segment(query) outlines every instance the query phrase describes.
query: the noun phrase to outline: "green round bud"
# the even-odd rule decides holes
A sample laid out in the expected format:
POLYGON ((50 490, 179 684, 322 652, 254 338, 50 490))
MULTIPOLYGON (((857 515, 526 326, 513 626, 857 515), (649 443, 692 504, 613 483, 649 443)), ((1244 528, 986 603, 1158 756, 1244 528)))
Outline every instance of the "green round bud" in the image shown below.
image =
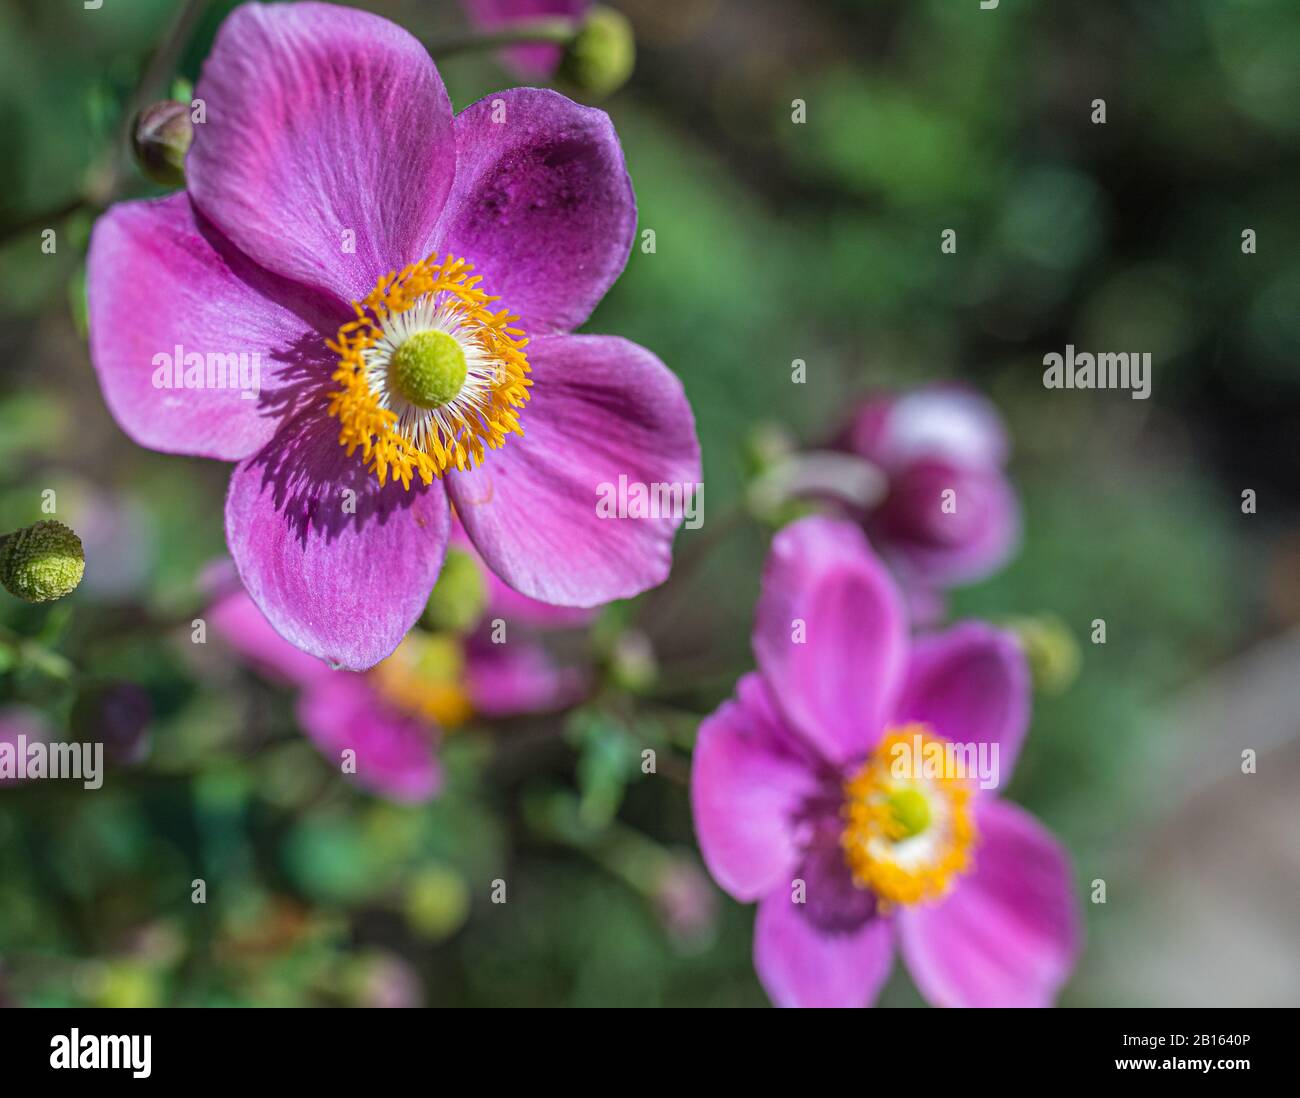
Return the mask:
POLYGON ((1066 624, 1055 614, 1047 614, 1037 617, 1013 618, 1008 624, 1021 641, 1036 689, 1052 696, 1064 692, 1078 677, 1082 660, 1077 640, 1066 624))
POLYGON ((132 144, 136 160, 143 173, 151 180, 165 186, 185 186, 184 160, 193 138, 193 127, 188 104, 166 99, 142 109, 136 117, 132 129, 132 144))
POLYGON ((392 355, 388 372, 389 383, 396 392, 410 403, 425 409, 434 409, 449 403, 460 393, 468 374, 468 366, 463 349, 454 337, 438 329, 414 333, 392 355))
POLYGON ((470 896, 468 887, 464 879, 455 869, 440 865, 429 865, 415 872, 409 879, 402 901, 403 913, 409 926, 418 934, 427 939, 436 941, 448 937, 462 926, 468 916, 470 896))
POLYGON ((0 582, 12 595, 31 603, 43 603, 64 597, 78 586, 84 573, 85 559, 81 540, 75 532, 60 522, 47 519, 0 539, 0 582))
POLYGON ((448 547, 440 574, 431 594, 422 617, 423 624, 431 630, 467 633, 480 621, 487 604, 487 586, 479 564, 467 551, 454 547, 448 547))
POLYGON ((622 13, 603 6, 597 6, 592 9, 573 40, 564 52, 557 76, 578 91, 594 98, 603 98, 618 90, 632 74, 635 61, 635 36, 630 22, 622 13))

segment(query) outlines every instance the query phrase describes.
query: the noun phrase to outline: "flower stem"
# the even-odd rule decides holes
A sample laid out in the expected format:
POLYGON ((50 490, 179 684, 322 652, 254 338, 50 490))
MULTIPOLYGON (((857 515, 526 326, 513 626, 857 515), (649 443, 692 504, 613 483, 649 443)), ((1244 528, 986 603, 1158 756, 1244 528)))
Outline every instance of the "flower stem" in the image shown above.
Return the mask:
POLYGON ((31 667, 54 679, 67 683, 73 683, 78 677, 77 668, 63 656, 50 650, 39 642, 19 635, 6 627, 0 626, 0 646, 12 652, 14 666, 31 667))
POLYGON ((432 56, 439 59, 457 54, 522 45, 538 44, 569 45, 575 38, 581 25, 578 21, 559 17, 516 22, 507 27, 494 31, 478 32, 426 42, 426 47, 432 56))

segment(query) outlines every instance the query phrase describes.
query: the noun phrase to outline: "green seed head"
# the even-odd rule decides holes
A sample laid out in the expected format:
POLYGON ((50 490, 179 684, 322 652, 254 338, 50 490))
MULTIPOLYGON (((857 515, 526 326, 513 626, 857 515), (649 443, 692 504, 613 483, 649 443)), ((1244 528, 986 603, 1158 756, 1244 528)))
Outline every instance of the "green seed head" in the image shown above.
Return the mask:
POLYGON ((458 395, 466 380, 468 369, 464 352, 455 337, 441 331, 433 330, 412 334, 393 354, 388 371, 390 387, 408 402, 424 409, 438 408, 448 403, 458 395))
POLYGON ((901 838, 910 838, 923 832, 931 823, 931 813, 928 801, 923 794, 914 789, 901 789, 889 795, 889 806, 895 821, 902 830, 901 838))
POLYGON ((631 74, 635 64, 635 37, 631 24, 622 13, 603 6, 597 6, 592 9, 576 37, 565 52, 558 73, 559 77, 577 90, 594 98, 605 98, 622 86, 631 74))
POLYGON ((41 603, 61 598, 75 590, 84 575, 85 561, 83 546, 77 534, 60 522, 47 519, 0 539, 0 582, 12 595, 31 603, 41 603))

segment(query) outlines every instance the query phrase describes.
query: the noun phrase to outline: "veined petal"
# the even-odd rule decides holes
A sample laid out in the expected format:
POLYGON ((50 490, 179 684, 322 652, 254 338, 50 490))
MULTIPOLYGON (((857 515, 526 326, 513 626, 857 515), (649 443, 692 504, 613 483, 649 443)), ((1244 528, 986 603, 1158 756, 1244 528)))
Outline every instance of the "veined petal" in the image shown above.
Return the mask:
POLYGON ((465 256, 484 279, 484 287, 520 316, 520 326, 531 336, 574 329, 582 324, 622 271, 630 252, 636 224, 636 205, 619 141, 607 113, 577 104, 555 92, 531 87, 499 92, 470 106, 455 119, 458 170, 430 251, 465 256))
POLYGON ((654 504, 648 517, 640 517, 631 505, 626 516, 601 505, 639 492, 643 502, 660 486, 687 502, 699 479, 699 452, 693 417, 678 379, 650 352, 625 340, 606 336, 555 336, 538 340, 528 346, 533 380, 532 397, 520 418, 524 435, 510 437, 500 449, 490 451, 481 467, 448 474, 448 490, 460 521, 487 565, 518 592, 555 605, 588 607, 632 596, 662 582, 670 571, 672 538, 683 517, 654 504))
POLYGON ((238 466, 232 476, 226 504, 226 538, 244 586, 275 629, 290 643, 337 666, 362 671, 389 656, 422 613, 442 564, 451 518, 441 483, 404 489, 391 481, 381 489, 357 455, 349 456, 338 443, 335 423, 313 408, 290 422, 262 452, 238 466))
POLYGON ((122 203, 111 208, 94 226, 87 263, 91 355, 108 407, 123 430, 140 445, 167 452, 237 461, 259 450, 304 393, 326 383, 334 361, 317 326, 336 326, 342 319, 336 305, 256 267, 197 213, 183 193, 159 200, 122 203))
POLYGON ((208 115, 198 126, 186 165, 189 189, 196 203, 241 250, 265 267, 291 279, 329 290, 343 302, 364 298, 381 275, 419 259, 450 188, 456 165, 451 106, 442 82, 425 48, 404 29, 376 15, 328 3, 265 4, 239 6, 223 23, 195 91, 208 115))

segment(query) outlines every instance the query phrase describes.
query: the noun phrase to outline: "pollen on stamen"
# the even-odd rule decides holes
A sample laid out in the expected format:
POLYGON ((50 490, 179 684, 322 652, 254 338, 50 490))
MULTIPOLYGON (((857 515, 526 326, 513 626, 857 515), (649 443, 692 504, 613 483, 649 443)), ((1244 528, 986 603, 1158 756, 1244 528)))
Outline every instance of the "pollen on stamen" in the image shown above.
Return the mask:
POLYGON ((938 899, 947 893, 956 877, 970 870, 972 848, 977 838, 972 812, 970 787, 962 776, 953 774, 924 775, 895 772, 896 747, 909 746, 918 739, 925 745, 945 743, 922 725, 911 725, 891 732, 844 787, 842 850, 855 884, 874 892, 882 909, 938 899))
POLYGON ((416 476, 427 485, 450 469, 468 470, 483 462, 487 450, 500 448, 511 434, 524 434, 518 416, 531 395, 525 333, 514 325, 518 316, 488 307, 499 299, 483 291, 470 263, 449 255, 440 263, 432 256, 380 278, 368 297, 353 305, 357 318, 343 325, 328 346, 340 356, 327 409, 340 423, 339 442, 351 457, 357 450, 382 487, 391 477, 408 489, 416 476), (403 397, 402 386, 392 384, 388 371, 404 341, 435 331, 456 340, 464 356, 466 370, 455 394, 438 393, 438 401, 414 404, 403 397))

